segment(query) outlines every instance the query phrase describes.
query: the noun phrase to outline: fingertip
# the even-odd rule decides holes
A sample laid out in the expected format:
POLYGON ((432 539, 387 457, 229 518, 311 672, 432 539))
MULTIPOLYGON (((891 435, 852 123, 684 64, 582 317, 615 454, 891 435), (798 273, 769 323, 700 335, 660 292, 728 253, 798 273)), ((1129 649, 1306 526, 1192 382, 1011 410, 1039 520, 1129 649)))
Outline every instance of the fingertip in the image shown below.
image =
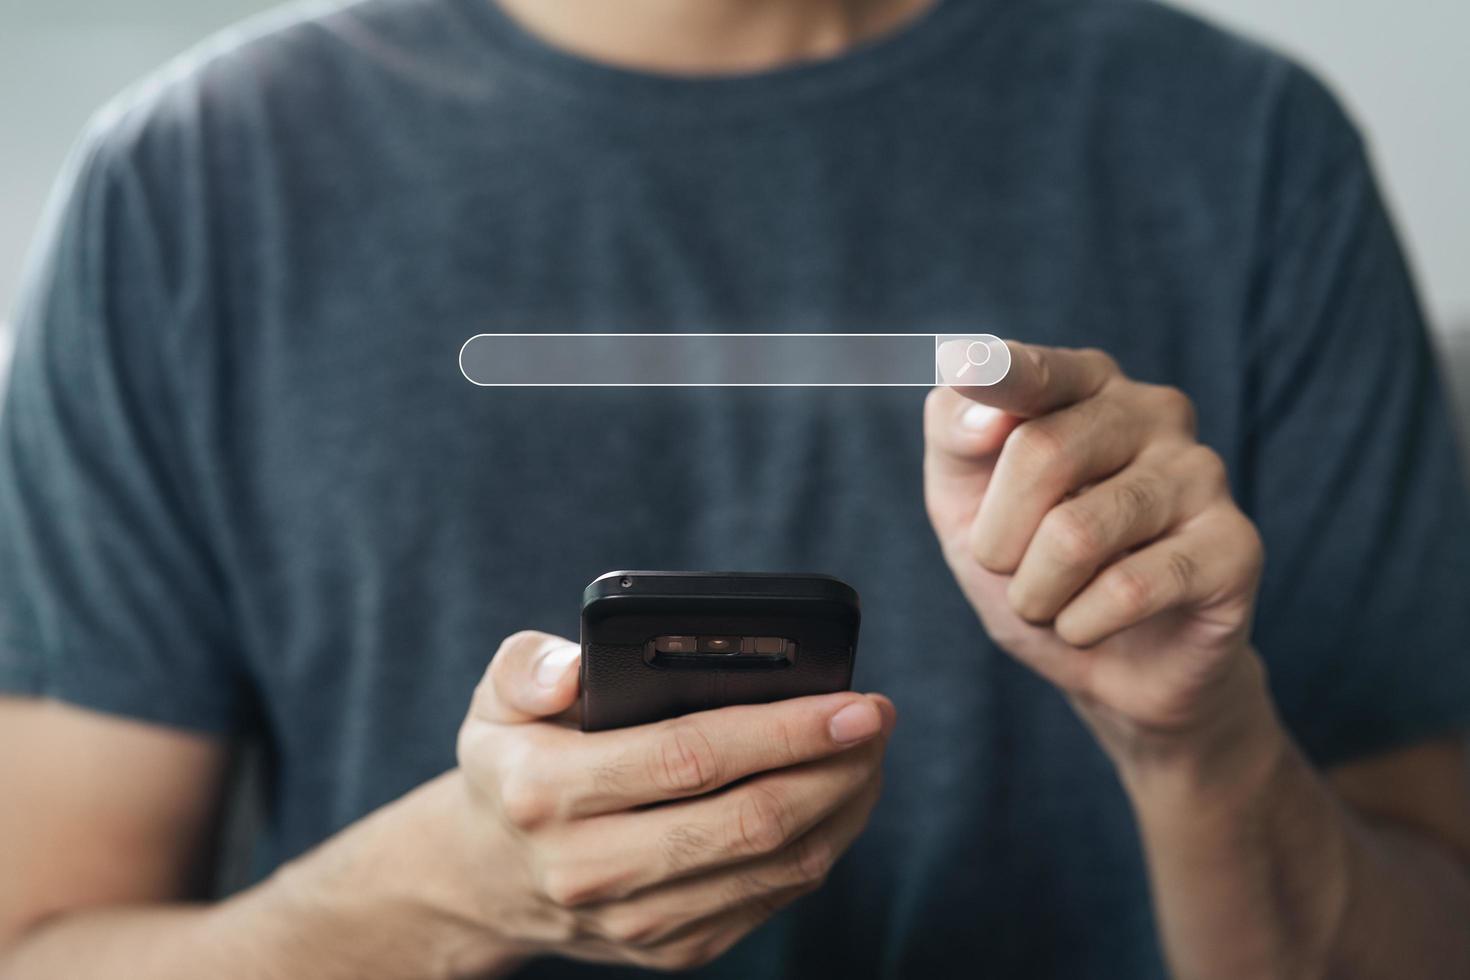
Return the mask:
POLYGON ((981 505, 969 530, 968 541, 972 558, 985 571, 998 575, 1013 575, 1018 568, 1021 556, 1008 554, 1003 530, 998 531, 985 505, 986 501, 982 501, 981 505))
POLYGON ((1021 421, 1002 410, 967 397, 966 390, 942 386, 932 390, 925 412, 926 441, 947 456, 967 461, 989 457, 999 452, 1009 435, 1021 421))
POLYGON ((868 739, 882 732, 884 723, 882 710, 872 699, 860 698, 852 701, 831 716, 828 723, 829 736, 840 745, 851 745, 868 739))
POLYGON ((1053 630, 1064 643, 1076 649, 1088 649, 1094 647, 1108 635, 1101 632, 1089 621, 1086 613, 1069 613, 1069 607, 1058 614, 1053 624, 1053 630))
POLYGON ((538 654, 534 664, 533 677, 538 687, 549 690, 555 690, 570 672, 570 668, 580 659, 580 647, 576 644, 566 641, 557 640, 546 643, 538 654))
POLYGON ((1031 576, 1017 573, 1012 577, 1006 587, 1006 598, 1013 612, 1024 621, 1032 625, 1041 626, 1052 622, 1055 611, 1046 595, 1037 592, 1031 576))
POLYGON ((896 706, 892 700, 882 693, 870 692, 866 695, 877 707, 882 717, 882 731, 885 736, 891 735, 897 723, 898 713, 896 706))
POLYGON ((568 641, 556 639, 546 643, 534 659, 530 673, 530 685, 525 685, 527 697, 536 702, 536 706, 547 713, 556 713, 564 710, 576 699, 581 650, 579 645, 568 641))
POLYGON ((866 692, 865 696, 874 701, 879 705, 881 710, 891 710, 896 711, 893 701, 886 695, 880 692, 866 692))
POLYGON ((967 406, 959 413, 958 424, 961 430, 966 434, 978 436, 984 434, 1004 417, 1005 413, 994 407, 977 402, 973 402, 967 406))
POLYGON ((487 709, 495 721, 514 722, 546 717, 562 712, 576 700, 578 689, 576 668, 580 655, 580 646, 559 637, 533 631, 514 634, 502 643, 491 663, 489 676, 494 694, 493 702, 487 709))

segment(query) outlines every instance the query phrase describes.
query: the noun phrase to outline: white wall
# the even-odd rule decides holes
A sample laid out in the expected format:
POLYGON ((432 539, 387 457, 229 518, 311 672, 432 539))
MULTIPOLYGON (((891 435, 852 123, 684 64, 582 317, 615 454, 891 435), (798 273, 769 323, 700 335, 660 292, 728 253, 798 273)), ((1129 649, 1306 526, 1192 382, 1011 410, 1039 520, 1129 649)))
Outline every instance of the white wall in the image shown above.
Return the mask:
POLYGON ((1401 228, 1415 262, 1431 314, 1438 325, 1470 332, 1470 4, 1463 0, 1225 0, 1179 0, 1181 5, 1271 42, 1310 64, 1337 89, 1368 133, 1401 228))
POLYGON ((90 114, 117 90, 211 31, 269 5, 261 0, 5 0, 0 5, 0 318, 10 310, 22 264, 47 194, 66 153, 90 114))
MULTIPOLYGON (((1463 323, 1470 333, 1470 1, 1453 0, 1181 0, 1185 4, 1282 45, 1304 57, 1338 86, 1370 134, 1436 323, 1463 323)), ((214 28, 269 5, 261 0, 9 0, 0 6, 0 310, 9 309, 22 258, 48 188, 65 151, 89 112, 114 90, 214 28)))

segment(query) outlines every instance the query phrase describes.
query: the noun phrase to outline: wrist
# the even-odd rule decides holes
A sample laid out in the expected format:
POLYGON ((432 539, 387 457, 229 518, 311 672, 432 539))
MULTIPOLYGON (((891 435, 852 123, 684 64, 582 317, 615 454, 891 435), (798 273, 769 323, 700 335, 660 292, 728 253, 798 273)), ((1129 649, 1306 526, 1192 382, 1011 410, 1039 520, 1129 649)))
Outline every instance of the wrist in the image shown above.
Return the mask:
MULTIPOLYGON (((439 818, 454 820, 458 775, 451 773, 425 784, 403 798, 367 816, 315 850, 286 865, 246 897, 262 933, 277 938, 281 947, 305 952, 340 966, 343 976, 448 980, 504 976, 524 958, 482 922, 460 910, 475 908, 455 894, 454 882, 462 876, 466 855, 456 862, 437 851, 450 836, 439 818)), ((328 968, 310 975, 335 977, 328 968)))
POLYGON ((1254 795, 1268 785, 1290 748, 1290 740, 1279 720, 1267 686, 1264 666, 1253 650, 1245 649, 1235 658, 1192 725, 1166 732, 1132 732, 1112 754, 1121 780, 1136 805, 1157 799, 1177 802, 1182 796, 1206 797, 1215 805, 1254 795))

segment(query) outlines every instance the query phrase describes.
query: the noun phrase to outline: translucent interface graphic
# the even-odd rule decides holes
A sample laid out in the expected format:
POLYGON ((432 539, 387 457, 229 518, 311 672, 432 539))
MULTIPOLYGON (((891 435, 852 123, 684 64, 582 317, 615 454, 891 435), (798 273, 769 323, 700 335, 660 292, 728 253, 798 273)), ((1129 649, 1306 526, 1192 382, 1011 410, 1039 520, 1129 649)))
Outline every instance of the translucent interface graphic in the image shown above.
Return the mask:
POLYGON ((666 387, 671 386, 885 387, 945 384, 984 386, 1003 380, 1010 366, 1010 353, 1004 342, 991 334, 710 334, 487 333, 470 337, 460 351, 460 369, 468 381, 485 387, 570 386, 666 387))

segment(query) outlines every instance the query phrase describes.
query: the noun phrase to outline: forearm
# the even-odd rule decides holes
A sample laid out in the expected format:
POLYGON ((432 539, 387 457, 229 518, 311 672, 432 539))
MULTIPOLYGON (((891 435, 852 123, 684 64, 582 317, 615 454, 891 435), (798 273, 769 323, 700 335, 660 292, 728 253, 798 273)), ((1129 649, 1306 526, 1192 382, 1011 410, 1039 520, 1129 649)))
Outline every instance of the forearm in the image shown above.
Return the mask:
POLYGON ((1148 860, 1161 934, 1172 972, 1183 980, 1219 978, 1422 978, 1470 976, 1470 877, 1451 854, 1412 834, 1369 824, 1344 803, 1289 739, 1276 718, 1262 686, 1258 696, 1243 713, 1228 745, 1201 767, 1155 764, 1122 773, 1136 812, 1148 860))
MULTIPOLYGON (((411 980, 497 977, 510 972, 517 960, 491 943, 475 925, 435 913, 410 888, 434 874, 432 867, 407 868, 398 856, 376 844, 391 833, 392 808, 379 811, 250 890, 217 904, 109 906, 63 913, 42 921, 0 950, 0 979, 17 980, 113 978, 121 974, 165 980, 190 980, 202 976, 228 980, 270 980, 303 977, 326 980, 411 980)), ((417 792, 433 792, 433 784, 417 792)))
POLYGON ((330 980, 358 975, 385 978, 394 974, 375 972, 379 965, 359 963, 353 945, 345 945, 346 955, 331 952, 335 944, 329 935, 308 935, 301 930, 307 925, 265 910, 265 895, 254 895, 214 906, 186 905, 109 906, 56 915, 20 937, 0 957, 0 975, 9 980, 39 980, 43 978, 105 978, 123 973, 166 980, 211 976, 222 980, 310 975, 330 980))

